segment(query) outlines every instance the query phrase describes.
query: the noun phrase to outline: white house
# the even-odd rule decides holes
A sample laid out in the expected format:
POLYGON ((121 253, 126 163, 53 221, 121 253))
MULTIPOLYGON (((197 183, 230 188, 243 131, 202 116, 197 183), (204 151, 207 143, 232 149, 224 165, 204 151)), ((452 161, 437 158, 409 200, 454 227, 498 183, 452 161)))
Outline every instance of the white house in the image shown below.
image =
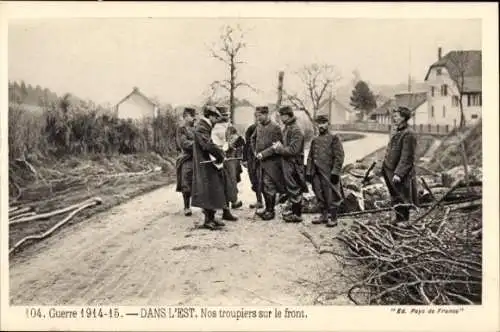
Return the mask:
POLYGON ((356 117, 355 111, 347 107, 337 100, 337 99, 333 97, 331 98, 327 98, 323 100, 319 106, 317 113, 318 115, 322 114, 327 116, 330 120, 330 124, 343 124, 355 121, 355 115, 356 117))
POLYGON ((438 50, 438 60, 430 66, 426 75, 425 80, 428 85, 428 105, 429 123, 434 125, 437 124, 443 125, 458 126, 460 122, 460 113, 459 102, 460 90, 462 93, 462 100, 466 124, 471 124, 477 122, 481 116, 482 104, 482 55, 481 51, 474 50, 466 51, 451 51, 443 57, 441 55, 442 51, 440 47, 438 50))
POLYGON ((119 102, 115 106, 115 110, 116 114, 119 118, 128 119, 132 119, 153 118, 158 115, 158 105, 139 91, 138 87, 134 87, 132 92, 125 97, 119 102))
POLYGON ((381 124, 387 124, 387 125, 391 124, 391 113, 396 107, 396 102, 394 98, 390 98, 381 105, 374 110, 368 115, 368 119, 372 121, 374 121, 381 124))
POLYGON ((408 123, 412 125, 429 124, 428 108, 427 97, 427 92, 420 92, 418 93, 400 93, 395 95, 395 101, 396 107, 401 106, 406 107, 412 111, 412 117, 408 123))
POLYGON ((369 119, 378 123, 388 125, 392 123, 391 114, 394 109, 401 106, 406 107, 412 111, 412 116, 408 123, 412 125, 428 124, 427 97, 427 92, 409 93, 399 93, 394 95, 394 97, 388 100, 369 114, 369 119))

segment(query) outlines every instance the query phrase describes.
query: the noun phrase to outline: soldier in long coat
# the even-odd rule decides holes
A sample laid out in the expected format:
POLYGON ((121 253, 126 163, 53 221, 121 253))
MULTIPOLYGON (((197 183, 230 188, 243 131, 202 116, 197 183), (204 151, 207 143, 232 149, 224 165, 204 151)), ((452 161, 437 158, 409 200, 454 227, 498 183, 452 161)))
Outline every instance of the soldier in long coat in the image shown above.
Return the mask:
POLYGON ((308 192, 307 185, 305 179, 304 154, 304 136, 297 124, 297 120, 290 105, 279 108, 280 117, 285 126, 283 130, 283 143, 279 142, 273 145, 276 153, 282 157, 282 164, 285 187, 288 198, 291 203, 291 214, 284 216, 284 222, 302 222, 302 194, 308 192))
POLYGON ((177 129, 176 136, 176 140, 177 146, 181 153, 176 161, 176 172, 177 182, 176 191, 182 193, 184 206, 184 214, 187 216, 191 216, 192 212, 190 208, 190 202, 192 189, 193 167, 193 153, 194 131, 195 109, 191 108, 184 108, 183 115, 183 119, 184 123, 177 129))
POLYGON ((340 138, 329 131, 327 116, 319 115, 315 120, 318 125, 319 135, 313 138, 309 152, 307 161, 306 174, 306 180, 311 183, 321 211, 321 215, 319 219, 313 220, 313 224, 321 224, 326 223, 327 227, 333 227, 337 225, 337 211, 343 199, 343 190, 340 179, 341 171, 344 160, 344 150, 340 138))
POLYGON ((224 223, 215 219, 216 210, 225 209, 227 200, 224 183, 223 163, 225 158, 224 152, 216 145, 212 139, 212 130, 214 125, 221 120, 222 116, 220 112, 215 108, 209 106, 204 108, 203 116, 195 126, 193 150, 193 171, 192 206, 202 208, 205 215, 204 227, 211 229, 215 229, 219 226, 224 226, 224 223))
POLYGON ((265 209, 256 213, 262 220, 270 220, 275 218, 276 195, 285 191, 281 156, 277 154, 273 146, 274 143, 282 141, 282 133, 280 128, 276 123, 272 122, 269 116, 269 110, 267 106, 256 107, 256 115, 258 122, 256 129, 251 138, 251 145, 255 150, 257 161, 257 173, 258 186, 257 191, 262 193, 265 204, 265 209))
POLYGON ((394 221, 403 225, 409 221, 411 206, 418 206, 418 190, 416 181, 415 164, 417 144, 417 137, 415 132, 409 127, 407 122, 411 116, 411 111, 405 107, 400 107, 393 112, 393 122, 395 127, 395 131, 391 137, 388 145, 383 163, 382 174, 389 191, 396 216, 394 221))
POLYGON ((256 130, 258 123, 257 117, 257 113, 255 111, 254 116, 254 123, 249 126, 245 132, 245 144, 243 148, 242 161, 243 166, 247 168, 248 177, 251 183, 251 187, 252 191, 256 194, 256 203, 252 203, 249 207, 253 209, 255 208, 260 209, 263 207, 262 200, 262 195, 260 190, 258 187, 259 183, 258 176, 258 168, 255 149, 255 141, 252 142, 251 138, 256 130))

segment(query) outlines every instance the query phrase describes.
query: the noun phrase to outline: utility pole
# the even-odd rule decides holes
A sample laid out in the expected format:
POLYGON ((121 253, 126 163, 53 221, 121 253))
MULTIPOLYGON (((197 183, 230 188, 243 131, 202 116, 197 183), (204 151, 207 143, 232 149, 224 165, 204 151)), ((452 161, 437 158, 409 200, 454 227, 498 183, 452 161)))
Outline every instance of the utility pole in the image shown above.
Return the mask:
POLYGON ((284 75, 284 71, 280 71, 278 75, 278 83, 277 98, 276 109, 277 111, 280 107, 282 102, 283 94, 283 87, 284 75))
POLYGON ((411 44, 410 42, 409 49, 409 60, 408 77, 408 93, 411 93, 412 89, 412 85, 411 70, 411 44))

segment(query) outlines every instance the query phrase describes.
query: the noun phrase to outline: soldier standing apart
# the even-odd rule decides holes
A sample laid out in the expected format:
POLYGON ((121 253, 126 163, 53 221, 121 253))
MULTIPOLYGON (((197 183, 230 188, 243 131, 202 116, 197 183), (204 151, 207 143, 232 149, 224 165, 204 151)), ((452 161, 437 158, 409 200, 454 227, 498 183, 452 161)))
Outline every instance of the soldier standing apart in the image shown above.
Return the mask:
POLYGON ((407 122, 411 116, 411 111, 405 107, 400 107, 393 111, 392 115, 395 132, 391 137, 387 149, 382 168, 382 174, 389 191, 396 215, 393 221, 397 223, 401 226, 407 225, 410 214, 410 207, 414 205, 418 205, 418 201, 415 168, 415 158, 417 143, 417 138, 415 132, 409 128, 407 122))
POLYGON ((322 224, 326 223, 326 227, 335 227, 337 224, 337 211, 343 199, 342 194, 342 187, 340 181, 340 175, 344 160, 344 150, 340 138, 336 135, 331 134, 329 130, 328 117, 320 115, 315 118, 319 131, 319 135, 313 138, 307 161, 306 176, 307 181, 311 183, 321 211, 321 216, 317 219, 313 220, 312 224, 322 224))
POLYGON ((204 108, 203 116, 198 122, 195 127, 193 149, 193 175, 192 198, 192 206, 202 208, 205 216, 204 227, 211 229, 215 229, 220 226, 224 226, 224 223, 215 219, 215 214, 216 210, 225 209, 226 205, 226 195, 224 183, 223 163, 225 158, 224 153, 213 141, 211 136, 213 127, 217 122, 221 121, 222 115, 216 108, 208 106, 204 108))
POLYGON ((302 194, 308 191, 307 185, 305 179, 304 154, 304 136, 297 124, 297 120, 290 106, 284 106, 279 109, 280 118, 285 126, 283 130, 283 143, 277 142, 273 144, 276 153, 282 157, 282 164, 284 181, 288 198, 292 204, 291 209, 291 213, 283 217, 285 222, 302 222, 302 194))
POLYGON ((177 158, 176 165, 176 174, 177 182, 176 191, 182 193, 184 205, 184 212, 185 216, 191 216, 192 212, 190 208, 190 203, 192 187, 193 167, 193 151, 194 133, 195 109, 191 108, 184 108, 183 115, 184 123, 177 129, 176 136, 176 141, 178 149, 181 151, 181 155, 177 158))
POLYGON ((278 155, 273 147, 273 143, 282 141, 282 133, 278 124, 272 122, 269 116, 269 110, 267 106, 256 107, 256 115, 258 123, 254 133, 251 137, 251 144, 255 149, 257 161, 257 193, 261 192, 265 203, 265 210, 257 212, 257 216, 264 220, 271 220, 275 218, 276 194, 285 192, 282 164, 280 155, 278 155))
POLYGON ((256 155, 255 148, 255 140, 252 145, 251 140, 252 136, 256 130, 258 122, 257 117, 257 111, 254 114, 254 123, 247 128, 245 132, 245 144, 243 148, 242 165, 247 168, 248 176, 251 183, 251 187, 252 191, 256 193, 256 203, 252 203, 249 207, 253 209, 260 209, 263 207, 262 200, 262 195, 260 190, 258 187, 259 183, 258 176, 258 171, 256 155))

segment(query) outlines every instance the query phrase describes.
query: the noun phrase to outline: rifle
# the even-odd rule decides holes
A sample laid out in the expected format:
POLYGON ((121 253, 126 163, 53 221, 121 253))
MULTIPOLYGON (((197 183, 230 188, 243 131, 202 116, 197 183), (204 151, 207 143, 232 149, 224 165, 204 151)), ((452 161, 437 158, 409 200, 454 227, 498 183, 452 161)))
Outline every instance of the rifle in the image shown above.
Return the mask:
POLYGON ((369 179, 369 176, 371 172, 376 165, 376 161, 373 161, 373 162, 365 173, 362 181, 362 185, 364 186, 368 183, 369 179))
MULTIPOLYGON (((242 160, 242 157, 236 157, 234 158, 227 158, 223 160, 223 162, 235 160, 242 160)), ((215 159, 210 159, 212 160, 201 161, 200 164, 206 164, 215 162, 215 159)))

